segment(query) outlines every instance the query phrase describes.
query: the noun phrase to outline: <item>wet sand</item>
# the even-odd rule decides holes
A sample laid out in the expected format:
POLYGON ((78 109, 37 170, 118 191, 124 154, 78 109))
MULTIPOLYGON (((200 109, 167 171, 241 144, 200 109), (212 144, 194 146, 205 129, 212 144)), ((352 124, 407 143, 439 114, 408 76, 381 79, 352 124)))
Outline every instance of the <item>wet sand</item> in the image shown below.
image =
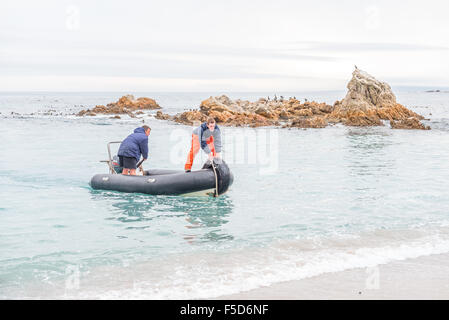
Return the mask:
POLYGON ((350 299, 358 300, 369 299, 399 299, 403 300, 414 299, 449 299, 449 253, 393 262, 373 268, 355 269, 339 272, 326 274, 301 280, 284 282, 232 295, 222 296, 216 299, 257 300, 302 300, 315 299, 319 300, 350 299))

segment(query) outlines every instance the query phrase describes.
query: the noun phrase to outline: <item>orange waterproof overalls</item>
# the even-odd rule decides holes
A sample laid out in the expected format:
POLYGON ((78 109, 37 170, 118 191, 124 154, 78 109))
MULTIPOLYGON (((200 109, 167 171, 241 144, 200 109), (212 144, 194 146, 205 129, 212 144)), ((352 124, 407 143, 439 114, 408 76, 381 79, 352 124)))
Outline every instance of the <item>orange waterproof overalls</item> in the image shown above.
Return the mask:
MULTIPOLYGON (((193 162, 194 159, 200 149, 200 145, 199 136, 195 134, 192 134, 192 142, 190 151, 188 154, 187 160, 185 166, 185 170, 191 170, 193 162)), ((210 149, 214 157, 216 155, 213 136, 210 136, 206 141, 206 142, 210 149)))

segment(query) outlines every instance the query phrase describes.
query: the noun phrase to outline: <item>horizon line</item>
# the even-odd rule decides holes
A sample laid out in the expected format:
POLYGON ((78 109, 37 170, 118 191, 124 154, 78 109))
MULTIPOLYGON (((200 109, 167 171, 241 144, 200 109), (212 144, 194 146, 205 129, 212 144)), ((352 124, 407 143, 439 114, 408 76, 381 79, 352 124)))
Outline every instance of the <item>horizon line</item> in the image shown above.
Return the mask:
MULTIPOLYGON (((317 90, 313 89, 307 90, 275 90, 271 91, 263 90, 258 90, 254 91, 250 90, 243 91, 211 90, 204 91, 180 90, 172 90, 168 91, 162 90, 156 91, 134 90, 105 90, 107 91, 99 90, 52 90, 8 90, 4 91, 0 90, 0 94, 7 93, 127 93, 131 92, 160 93, 210 93, 214 92, 235 93, 261 93, 274 92, 272 93, 281 92, 291 93, 296 92, 333 92, 346 91, 347 87, 343 89, 323 89, 317 90)), ((400 89, 429 89, 440 90, 442 89, 449 90, 449 86, 439 86, 417 85, 389 85, 393 87, 400 89)))

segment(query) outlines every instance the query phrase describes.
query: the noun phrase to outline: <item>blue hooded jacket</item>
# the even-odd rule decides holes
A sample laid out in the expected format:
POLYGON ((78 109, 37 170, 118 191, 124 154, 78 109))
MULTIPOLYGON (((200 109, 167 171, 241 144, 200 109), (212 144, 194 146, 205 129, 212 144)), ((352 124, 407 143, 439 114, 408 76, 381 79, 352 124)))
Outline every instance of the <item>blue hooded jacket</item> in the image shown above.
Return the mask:
POLYGON ((131 134, 122 142, 118 151, 118 156, 133 157, 139 162, 141 154, 146 160, 148 157, 148 137, 145 133, 144 128, 140 127, 135 129, 133 134, 131 134))

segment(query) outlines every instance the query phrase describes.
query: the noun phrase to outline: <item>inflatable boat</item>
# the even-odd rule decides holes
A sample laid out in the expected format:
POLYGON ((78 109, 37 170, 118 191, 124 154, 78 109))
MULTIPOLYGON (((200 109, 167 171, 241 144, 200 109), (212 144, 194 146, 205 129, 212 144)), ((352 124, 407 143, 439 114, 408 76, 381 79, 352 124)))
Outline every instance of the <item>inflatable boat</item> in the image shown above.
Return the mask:
POLYGON ((118 165, 117 157, 111 158, 110 145, 118 142, 110 142, 108 145, 109 160, 103 161, 108 163, 110 170, 110 174, 98 174, 92 177, 90 184, 93 189, 106 190, 111 190, 130 193, 141 193, 155 195, 208 195, 216 197, 225 193, 233 183, 233 175, 225 162, 220 159, 214 159, 214 162, 207 161, 201 169, 196 171, 186 172, 179 170, 174 170, 156 169, 144 171, 139 162, 140 171, 140 175, 133 176, 120 174, 122 170, 118 165))

